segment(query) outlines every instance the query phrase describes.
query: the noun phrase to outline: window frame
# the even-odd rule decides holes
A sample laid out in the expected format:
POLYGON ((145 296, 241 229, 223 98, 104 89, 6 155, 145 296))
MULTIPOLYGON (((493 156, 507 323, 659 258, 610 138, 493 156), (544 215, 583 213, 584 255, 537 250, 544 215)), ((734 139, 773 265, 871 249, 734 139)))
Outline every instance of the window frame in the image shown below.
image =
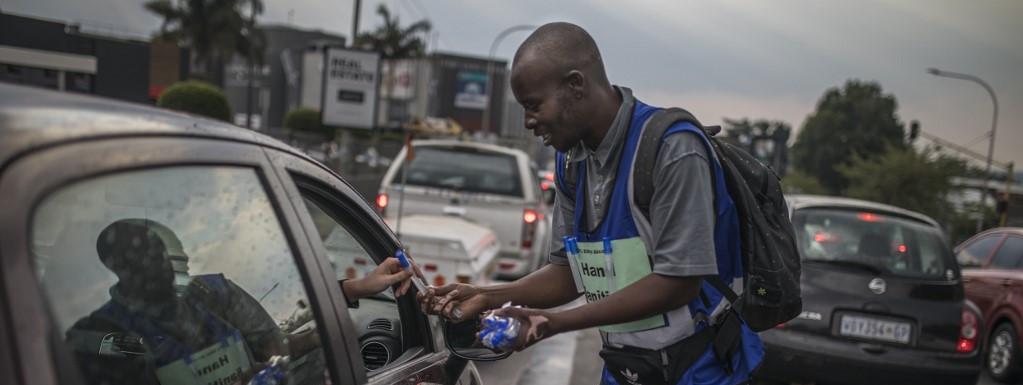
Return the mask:
MULTIPOLYGON (((285 187, 291 196, 310 197, 302 192, 310 192, 316 196, 309 198, 328 205, 321 208, 330 215, 344 213, 345 219, 339 221, 364 247, 376 263, 401 244, 387 225, 350 184, 321 164, 306 158, 299 158, 278 150, 268 149, 267 152, 282 180, 286 180, 285 187)), ((433 331, 439 330, 439 321, 434 317, 427 318, 419 309, 418 303, 413 296, 407 295, 397 299, 404 338, 416 338, 422 341, 421 351, 415 352, 414 356, 380 369, 369 378, 363 365, 353 322, 347 314, 347 303, 337 308, 345 313, 338 316, 346 322, 345 331, 356 338, 345 340, 351 343, 349 359, 353 359, 355 376, 363 376, 362 383, 396 383, 414 378, 421 382, 424 378, 448 375, 435 372, 441 365, 449 366, 453 364, 445 347, 442 333, 433 331)), ((327 274, 334 276, 318 233, 302 199, 291 199, 295 205, 307 234, 313 246, 313 250, 327 274)), ((332 285, 331 290, 343 299, 339 285, 332 285)), ((417 348, 412 348, 403 353, 408 354, 417 348)), ((438 379, 429 381, 444 382, 438 379)))
POLYGON ((326 361, 336 381, 341 384, 355 384, 355 378, 342 370, 350 354, 340 341, 341 333, 335 312, 323 311, 332 307, 324 277, 317 273, 318 263, 302 233, 302 227, 262 146, 229 140, 176 136, 134 135, 100 139, 81 140, 49 147, 22 155, 7 166, 0 181, 0 211, 5 213, 0 219, 0 293, 6 301, 12 317, 10 350, 19 357, 15 365, 22 383, 46 385, 81 381, 80 373, 59 373, 64 366, 52 357, 71 354, 63 344, 38 343, 48 341, 56 327, 46 304, 46 298, 30 258, 32 219, 41 202, 55 192, 74 183, 116 173, 180 166, 243 167, 252 169, 264 187, 292 253, 307 296, 321 330, 326 361))
POLYGON ((1007 270, 1014 270, 1023 267, 1023 256, 1016 256, 1014 266, 1010 267, 994 266, 995 259, 1011 239, 1015 239, 1019 242, 1023 242, 1023 237, 1017 236, 1010 234, 1005 234, 1003 238, 992 251, 989 257, 987 264, 990 269, 1007 270))

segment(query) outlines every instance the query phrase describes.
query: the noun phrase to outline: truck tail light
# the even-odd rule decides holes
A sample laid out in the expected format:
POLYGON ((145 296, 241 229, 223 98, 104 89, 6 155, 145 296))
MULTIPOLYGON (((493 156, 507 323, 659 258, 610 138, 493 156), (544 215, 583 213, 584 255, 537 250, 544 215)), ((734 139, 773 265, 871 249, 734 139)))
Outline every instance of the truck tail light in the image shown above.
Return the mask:
POLYGON ((442 275, 436 275, 433 281, 433 285, 438 287, 443 286, 446 284, 446 280, 444 276, 442 275))
POLYGON ((379 193, 375 199, 375 205, 378 212, 381 216, 384 215, 389 202, 389 198, 387 193, 379 193))
POLYGON ((522 249, 531 249, 533 245, 533 239, 537 223, 540 218, 540 214, 534 210, 526 208, 523 212, 523 222, 521 244, 522 249))
POLYGON ((979 332, 978 316, 969 310, 964 308, 962 311, 960 334, 956 346, 956 352, 961 353, 970 353, 976 350, 979 332))
POLYGON ((427 263, 423 265, 423 270, 427 272, 436 272, 437 270, 437 265, 432 263, 427 263))

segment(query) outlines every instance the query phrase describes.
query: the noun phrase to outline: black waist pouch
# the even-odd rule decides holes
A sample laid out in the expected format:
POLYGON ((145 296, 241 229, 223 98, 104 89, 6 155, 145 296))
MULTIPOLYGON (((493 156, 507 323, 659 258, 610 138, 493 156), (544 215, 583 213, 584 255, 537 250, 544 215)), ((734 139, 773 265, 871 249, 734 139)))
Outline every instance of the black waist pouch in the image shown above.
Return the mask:
POLYGON ((670 385, 675 383, 707 349, 714 336, 713 328, 708 327, 696 334, 667 347, 663 350, 652 350, 626 346, 621 348, 609 347, 605 346, 599 353, 604 360, 608 371, 617 381, 621 385, 639 384, 648 385, 670 385))

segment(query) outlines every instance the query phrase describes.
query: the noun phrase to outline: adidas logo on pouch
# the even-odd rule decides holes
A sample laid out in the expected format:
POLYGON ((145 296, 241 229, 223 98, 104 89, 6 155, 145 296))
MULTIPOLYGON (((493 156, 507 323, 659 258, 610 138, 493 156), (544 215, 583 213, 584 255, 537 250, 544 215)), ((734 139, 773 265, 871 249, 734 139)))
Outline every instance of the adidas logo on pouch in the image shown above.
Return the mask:
POLYGON ((629 384, 632 385, 643 385, 638 382, 639 376, 639 375, 640 374, 631 372, 627 367, 624 371, 620 372, 626 379, 629 384))

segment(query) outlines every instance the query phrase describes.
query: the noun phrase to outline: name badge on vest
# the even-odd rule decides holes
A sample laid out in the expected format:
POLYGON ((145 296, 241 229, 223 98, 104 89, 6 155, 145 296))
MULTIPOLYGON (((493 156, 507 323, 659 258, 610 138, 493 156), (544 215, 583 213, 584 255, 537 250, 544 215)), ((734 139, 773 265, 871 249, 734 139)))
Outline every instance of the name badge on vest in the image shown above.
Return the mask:
MULTIPOLYGON (((596 302, 652 273, 650 260, 647 254, 644 242, 638 237, 611 240, 610 259, 605 254, 605 247, 603 242, 578 242, 579 251, 577 260, 570 262, 575 263, 581 279, 585 297, 588 303, 596 302)), ((664 316, 659 314, 648 318, 621 324, 608 325, 598 328, 605 332, 635 332, 662 327, 666 325, 664 316)))
POLYGON ((228 385, 240 380, 243 373, 252 366, 244 341, 237 331, 224 339, 186 357, 158 368, 155 373, 161 385, 191 385, 195 384, 210 385, 228 385))

